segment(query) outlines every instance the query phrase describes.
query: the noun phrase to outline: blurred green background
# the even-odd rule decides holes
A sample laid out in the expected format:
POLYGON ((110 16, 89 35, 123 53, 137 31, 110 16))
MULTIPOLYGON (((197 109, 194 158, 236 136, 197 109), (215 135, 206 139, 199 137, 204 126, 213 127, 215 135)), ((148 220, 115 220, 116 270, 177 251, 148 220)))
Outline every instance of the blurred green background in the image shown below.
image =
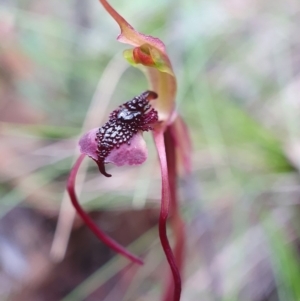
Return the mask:
MULTIPOLYGON (((147 81, 140 71, 128 65, 122 57, 122 51, 129 47, 115 41, 120 30, 96 0, 43 1, 31 0, 0 0, 0 271, 0 300, 27 301, 159 300, 168 275, 168 267, 158 239, 157 223, 160 201, 160 185, 159 168, 151 135, 145 134, 149 147, 149 158, 144 166, 131 168, 108 167, 114 178, 108 179, 101 176, 94 165, 87 160, 78 179, 80 198, 100 227, 124 245, 130 244, 130 250, 144 257, 146 264, 141 268, 132 266, 101 244, 74 215, 65 192, 65 183, 74 158, 78 155, 77 143, 79 135, 87 130, 102 125, 112 109, 148 88, 147 81)), ((180 202, 186 226, 186 262, 182 300, 229 301, 300 301, 300 187, 299 183, 300 153, 300 4, 298 0, 276 1, 267 0, 137 1, 114 1, 110 2, 138 31, 156 36, 165 42, 178 79, 177 110, 187 122, 193 140, 192 175, 179 178, 180 202)))

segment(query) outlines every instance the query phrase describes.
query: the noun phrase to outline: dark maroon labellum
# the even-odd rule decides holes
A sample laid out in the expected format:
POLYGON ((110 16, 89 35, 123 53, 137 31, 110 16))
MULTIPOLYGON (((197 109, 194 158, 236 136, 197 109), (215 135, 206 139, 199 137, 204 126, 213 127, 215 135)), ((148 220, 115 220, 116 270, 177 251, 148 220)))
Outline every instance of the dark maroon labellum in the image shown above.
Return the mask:
POLYGON ((111 113, 108 121, 101 127, 100 127, 96 137, 98 158, 97 162, 100 172, 107 176, 111 176, 105 172, 104 163, 105 159, 114 148, 118 148, 124 143, 130 144, 131 137, 139 131, 146 131, 154 129, 150 126, 158 121, 158 115, 156 110, 150 107, 149 101, 158 97, 157 93, 150 91, 146 91, 125 103, 111 113))

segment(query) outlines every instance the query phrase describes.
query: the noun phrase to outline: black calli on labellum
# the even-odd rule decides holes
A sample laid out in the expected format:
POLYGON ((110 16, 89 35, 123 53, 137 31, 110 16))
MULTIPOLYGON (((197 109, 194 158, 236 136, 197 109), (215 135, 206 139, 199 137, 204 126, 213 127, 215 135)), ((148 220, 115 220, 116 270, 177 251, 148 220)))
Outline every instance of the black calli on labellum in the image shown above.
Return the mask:
POLYGON ((105 170, 104 165, 106 159, 113 149, 118 148, 123 144, 131 145, 131 140, 135 134, 136 134, 140 131, 146 131, 154 129, 150 126, 158 121, 158 115, 156 110, 150 107, 149 101, 158 97, 157 93, 150 91, 146 91, 125 103, 111 113, 108 121, 101 127, 100 127, 95 139, 97 144, 97 160, 95 160, 99 167, 101 173, 108 177, 112 175, 107 174, 105 170))

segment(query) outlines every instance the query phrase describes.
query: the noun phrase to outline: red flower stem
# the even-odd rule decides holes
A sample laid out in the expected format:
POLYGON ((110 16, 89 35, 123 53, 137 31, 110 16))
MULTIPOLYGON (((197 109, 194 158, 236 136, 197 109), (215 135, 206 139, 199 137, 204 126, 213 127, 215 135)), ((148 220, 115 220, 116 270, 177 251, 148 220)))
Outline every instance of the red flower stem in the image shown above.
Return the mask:
POLYGON ((143 261, 138 257, 131 253, 122 246, 108 236, 101 230, 98 227, 88 215, 82 208, 79 203, 75 191, 75 186, 76 176, 78 172, 80 166, 86 154, 81 154, 75 163, 70 173, 67 184, 67 189, 72 203, 78 214, 84 222, 97 237, 104 243, 116 252, 122 255, 132 261, 138 264, 142 265, 143 261))
POLYGON ((165 146, 164 142, 163 131, 154 132, 154 138, 159 157, 161 170, 162 180, 162 198, 160 214, 159 221, 159 234, 162 246, 171 269, 173 277, 174 284, 174 288, 173 301, 179 301, 181 294, 181 279, 179 271, 177 267, 173 253, 168 240, 167 233, 167 220, 169 211, 170 199, 170 192, 167 163, 165 146))
MULTIPOLYGON (((176 185, 177 185, 177 173, 176 154, 175 150, 177 149, 174 134, 172 130, 172 125, 165 130, 164 135, 164 139, 167 157, 168 175, 169 179, 170 193, 170 220, 175 239, 174 254, 175 260, 180 274, 182 274, 183 265, 185 244, 185 238, 184 223, 181 217, 178 204, 176 185)), ((164 296, 162 300, 164 301, 168 301, 172 300, 173 294, 173 289, 174 285, 172 279, 167 285, 164 296)))

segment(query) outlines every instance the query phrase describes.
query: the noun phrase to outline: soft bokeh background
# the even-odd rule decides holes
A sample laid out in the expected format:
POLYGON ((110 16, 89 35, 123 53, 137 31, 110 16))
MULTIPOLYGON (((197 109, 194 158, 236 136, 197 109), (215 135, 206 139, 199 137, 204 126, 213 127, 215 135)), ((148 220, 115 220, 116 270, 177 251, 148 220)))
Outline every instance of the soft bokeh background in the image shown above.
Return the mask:
MULTIPOLYGON (((96 0, 43 1, 37 0, 0 0, 0 282, 0 299, 16 301, 96 300, 113 301, 158 300, 167 277, 168 268, 158 240, 157 225, 160 196, 160 181, 156 155, 150 135, 146 134, 149 145, 149 159, 145 165, 131 169, 108 167, 114 178, 103 178, 91 162, 82 167, 78 183, 80 198, 99 225, 109 234, 136 253, 144 256, 146 264, 141 268, 129 264, 98 241, 74 215, 65 192, 65 183, 73 161, 77 154, 77 138, 87 129, 100 126, 113 108, 147 89, 147 83, 140 71, 129 66, 122 58, 122 51, 127 47, 114 40, 120 30, 96 0)), ((300 153, 300 4, 298 0, 222 0, 183 1, 115 0, 111 3, 138 30, 161 38, 166 44, 178 78, 178 109, 189 126, 193 142, 193 174, 189 177, 180 179, 179 184, 182 213, 186 222, 187 251, 182 300, 245 301, 300 301, 300 187, 299 183, 300 153)))

